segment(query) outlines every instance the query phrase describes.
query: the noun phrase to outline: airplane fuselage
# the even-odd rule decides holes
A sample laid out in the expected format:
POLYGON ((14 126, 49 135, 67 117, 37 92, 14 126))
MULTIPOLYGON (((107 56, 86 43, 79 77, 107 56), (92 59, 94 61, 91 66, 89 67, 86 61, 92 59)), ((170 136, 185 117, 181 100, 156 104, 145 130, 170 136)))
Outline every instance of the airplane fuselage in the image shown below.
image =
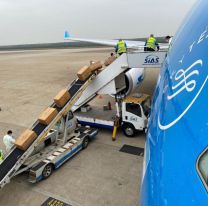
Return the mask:
POLYGON ((165 61, 161 70, 154 96, 145 150, 144 175, 142 180, 141 195, 141 206, 199 206, 208 205, 208 151, 206 150, 208 147, 208 15, 207 11, 208 5, 208 1, 204 0, 199 0, 195 5, 174 37, 173 44, 165 61))

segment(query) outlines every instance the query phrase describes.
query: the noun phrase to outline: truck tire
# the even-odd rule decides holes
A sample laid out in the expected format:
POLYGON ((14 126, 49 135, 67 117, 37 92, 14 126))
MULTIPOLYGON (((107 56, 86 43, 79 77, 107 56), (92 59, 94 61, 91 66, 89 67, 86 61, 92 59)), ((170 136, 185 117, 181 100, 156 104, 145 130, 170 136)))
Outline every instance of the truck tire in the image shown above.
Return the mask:
POLYGON ((122 126, 123 134, 124 132, 125 136, 130 137, 134 137, 136 133, 136 131, 133 125, 129 123, 124 123, 122 126))
POLYGON ((82 143, 82 149, 88 148, 87 147, 89 143, 89 137, 85 137, 82 143))
POLYGON ((42 175, 44 179, 48 178, 53 172, 54 168, 53 164, 47 164, 43 170, 42 175))

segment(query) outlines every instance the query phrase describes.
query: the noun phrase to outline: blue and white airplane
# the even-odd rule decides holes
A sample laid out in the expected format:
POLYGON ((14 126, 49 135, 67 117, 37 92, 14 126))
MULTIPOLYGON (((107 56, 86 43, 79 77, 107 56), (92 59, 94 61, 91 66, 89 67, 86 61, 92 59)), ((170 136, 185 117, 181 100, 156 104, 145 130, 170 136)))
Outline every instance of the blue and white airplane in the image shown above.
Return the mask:
POLYGON ((208 4, 208 0, 198 0, 186 18, 173 40, 173 44, 161 70, 154 95, 153 104, 146 143, 144 165, 144 170, 141 187, 140 202, 140 206, 203 206, 208 205, 208 80, 208 4))

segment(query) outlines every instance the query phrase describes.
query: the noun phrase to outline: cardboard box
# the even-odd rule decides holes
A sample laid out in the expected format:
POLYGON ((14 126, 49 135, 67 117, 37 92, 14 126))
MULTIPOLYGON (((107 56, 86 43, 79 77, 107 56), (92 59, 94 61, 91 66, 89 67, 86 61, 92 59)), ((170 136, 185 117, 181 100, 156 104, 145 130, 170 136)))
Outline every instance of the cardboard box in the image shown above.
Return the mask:
POLYGON ((98 70, 102 68, 102 63, 100 61, 96 61, 98 62, 92 63, 89 67, 90 71, 93 72, 98 70))
POLYGON ((16 147, 24 151, 27 150, 30 145, 34 142, 37 137, 37 134, 33 131, 28 129, 26 130, 16 139, 15 143, 16 147))
POLYGON ((110 56, 109 58, 105 60, 104 65, 106 66, 110 65, 114 60, 115 62, 116 57, 114 56, 110 56))
POLYGON ((77 75, 78 77, 81 81, 85 81, 91 74, 91 70, 90 70, 89 66, 85 66, 83 67, 78 71, 77 75))
POLYGON ((54 97, 54 101, 58 107, 62 107, 69 101, 71 97, 68 91, 66 90, 68 89, 63 89, 54 97))
POLYGON ((48 107, 50 108, 48 108, 42 112, 38 119, 40 123, 44 124, 45 125, 49 125, 56 116, 58 113, 58 111, 54 108, 48 107))

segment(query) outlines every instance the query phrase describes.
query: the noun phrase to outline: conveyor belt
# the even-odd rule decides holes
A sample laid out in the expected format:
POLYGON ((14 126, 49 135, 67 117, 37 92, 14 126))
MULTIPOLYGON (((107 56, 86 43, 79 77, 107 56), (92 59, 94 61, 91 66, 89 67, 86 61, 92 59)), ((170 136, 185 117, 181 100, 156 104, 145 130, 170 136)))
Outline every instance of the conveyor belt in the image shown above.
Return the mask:
MULTIPOLYGON (((71 86, 68 90, 72 98, 75 94, 76 94, 78 90, 82 87, 85 82, 84 81, 80 81, 78 78, 71 86)), ((42 132, 47 126, 42 124, 37 121, 35 125, 32 129, 37 135, 38 137, 42 132)), ((51 107, 56 108, 59 113, 63 108, 65 105, 62 107, 58 107, 54 102, 51 106, 51 107)))
POLYGON ((23 155, 24 151, 21 150, 17 148, 15 148, 10 154, 2 163, 1 165, 0 163, 0 183, 2 180, 6 175, 13 167, 19 158, 23 155))
POLYGON ((37 134, 38 137, 47 126, 43 124, 38 122, 32 130, 37 134))
MULTIPOLYGON (((23 151, 17 148, 14 148, 14 149, 7 157, 2 163, 0 166, 0 187, 2 182, 2 181, 6 176, 9 172, 10 173, 12 168, 14 167, 18 160, 26 151, 23 151)), ((68 90, 71 96, 71 100, 74 97, 79 90, 85 83, 87 81, 81 81, 78 79, 72 83, 69 87, 68 90)), ((36 121, 32 127, 32 130, 39 136, 48 126, 42 124, 38 121, 36 121)), ((59 113, 62 109, 63 109, 65 105, 63 107, 59 107, 54 103, 50 106, 57 109, 59 113)), ((67 101, 66 105, 68 103, 67 101)), ((32 148, 27 148, 30 149, 32 148)), ((12 177, 12 174, 11 175, 12 177)))
POLYGON ((85 82, 86 81, 82 81, 78 79, 70 88, 69 90, 68 90, 71 96, 74 96, 78 90, 82 87, 85 82))

